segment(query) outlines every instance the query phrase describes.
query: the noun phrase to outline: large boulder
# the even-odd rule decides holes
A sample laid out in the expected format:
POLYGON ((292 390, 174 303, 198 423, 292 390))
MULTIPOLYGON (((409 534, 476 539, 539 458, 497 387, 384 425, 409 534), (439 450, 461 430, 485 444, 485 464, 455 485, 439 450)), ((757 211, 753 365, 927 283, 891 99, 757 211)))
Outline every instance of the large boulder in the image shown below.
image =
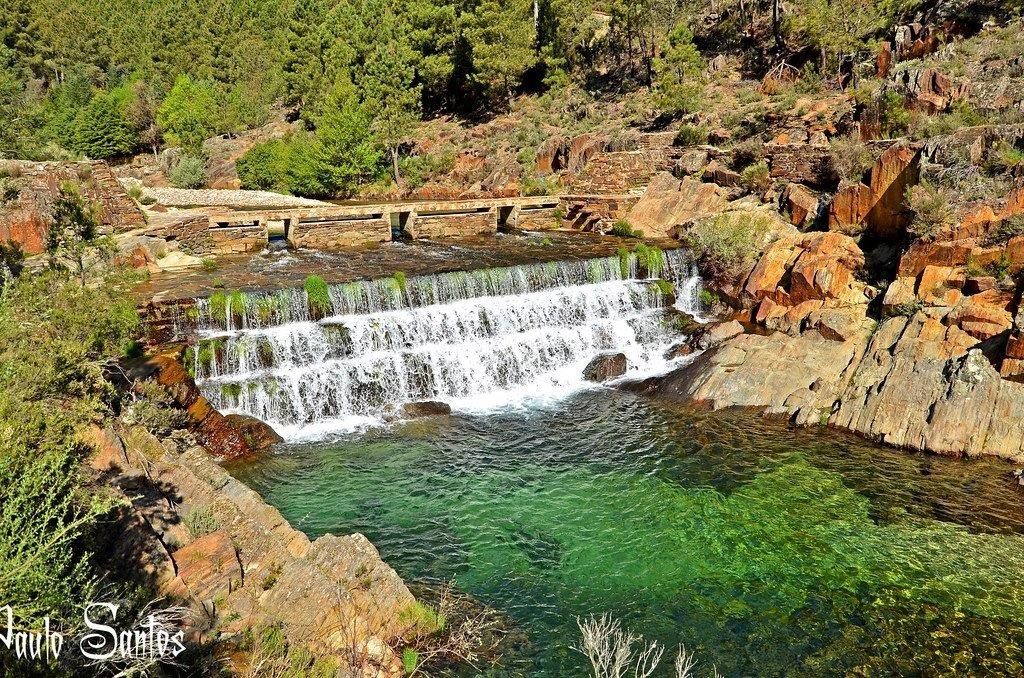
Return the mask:
POLYGON ((800 423, 816 423, 828 415, 842 388, 863 353, 867 332, 847 341, 831 341, 816 333, 810 333, 793 338, 780 333, 766 335, 744 334, 736 336, 703 353, 687 365, 667 376, 656 389, 664 397, 701 403, 716 409, 736 406, 757 408, 769 413, 793 416, 800 423))
POLYGON ((438 401, 418 401, 403 404, 403 412, 406 417, 413 418, 417 418, 431 416, 441 416, 450 415, 452 411, 451 405, 438 401))
POLYGON ((611 380, 621 376, 625 374, 628 367, 628 362, 626 356, 622 353, 605 353, 597 356, 592 359, 584 369, 583 374, 585 380, 599 383, 611 380))
POLYGON ((242 414, 230 414, 225 416, 225 420, 240 431, 253 451, 265 451, 284 440, 270 425, 254 417, 242 414))
POLYGON ((781 197, 783 208, 788 215, 792 224, 804 231, 815 224, 819 216, 820 204, 819 197, 809 189, 797 183, 789 183, 785 189, 781 197))
POLYGON ((214 408, 200 392, 194 381, 185 369, 177 355, 163 354, 146 358, 130 370, 130 376, 145 379, 151 378, 168 391, 177 406, 187 413, 191 428, 200 444, 216 456, 228 459, 241 458, 252 454, 253 450, 242 430, 214 408))
POLYGON ((714 184, 705 183, 687 178, 680 180, 665 171, 654 176, 640 199, 630 210, 626 219, 634 228, 649 237, 670 237, 677 226, 694 220, 712 215, 726 208, 728 202, 724 191, 714 184))
POLYGON ((1018 460, 1024 459, 1024 385, 1002 379, 980 350, 972 347, 975 340, 955 326, 947 327, 922 312, 910 318, 900 317, 886 320, 873 336, 865 357, 853 376, 830 423, 896 446, 953 455, 991 454, 1018 460))
POLYGON ((855 273, 865 265, 865 256, 852 237, 837 233, 814 232, 787 238, 781 238, 772 243, 758 261, 747 278, 743 288, 745 295, 757 301, 769 298, 775 303, 785 306, 794 306, 813 300, 834 302, 838 304, 855 305, 867 302, 868 287, 856 279, 855 273))

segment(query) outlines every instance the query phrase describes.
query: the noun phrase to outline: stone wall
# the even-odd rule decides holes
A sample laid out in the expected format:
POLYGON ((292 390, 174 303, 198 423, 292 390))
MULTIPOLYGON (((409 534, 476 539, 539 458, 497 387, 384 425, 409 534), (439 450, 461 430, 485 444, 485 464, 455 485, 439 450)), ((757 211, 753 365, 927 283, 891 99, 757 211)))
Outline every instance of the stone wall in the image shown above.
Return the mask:
POLYGON ((591 159, 580 173, 570 179, 569 184, 574 193, 620 193, 641 192, 655 174, 661 171, 670 171, 675 161, 681 154, 681 149, 671 148, 656 148, 598 154, 591 159))
POLYGON ((370 246, 391 240, 391 223, 382 213, 362 218, 345 219, 301 220, 290 225, 288 232, 288 239, 292 246, 316 249, 331 250, 370 246))
MULTIPOLYGON (((265 224, 256 223, 249 225, 232 225, 224 227, 216 226, 209 228, 199 242, 208 247, 208 252, 212 254, 233 254, 262 251, 268 245, 268 232, 265 224)), ((199 254, 199 249, 191 249, 191 254, 199 254)))
POLYGON ((833 189, 840 180, 833 164, 830 146, 814 146, 806 144, 766 144, 765 153, 770 161, 771 174, 772 178, 800 183, 823 189, 833 189))
POLYGON ((410 216, 405 229, 408 234, 414 238, 441 238, 493 234, 497 232, 498 223, 497 214, 497 208, 492 207, 484 211, 468 212, 434 213, 414 213, 410 216))
POLYGON ((161 215, 152 226, 144 231, 143 235, 162 238, 169 243, 177 242, 181 250, 193 256, 201 256, 257 252, 262 251, 268 244, 268 235, 266 225, 258 222, 240 223, 223 222, 224 226, 211 223, 210 217, 200 212, 187 212, 179 215, 173 214, 161 215))
POLYGON ((515 217, 514 227, 520 230, 534 231, 558 229, 562 227, 559 216, 564 215, 564 211, 558 207, 541 207, 539 208, 526 208, 520 209, 515 217))

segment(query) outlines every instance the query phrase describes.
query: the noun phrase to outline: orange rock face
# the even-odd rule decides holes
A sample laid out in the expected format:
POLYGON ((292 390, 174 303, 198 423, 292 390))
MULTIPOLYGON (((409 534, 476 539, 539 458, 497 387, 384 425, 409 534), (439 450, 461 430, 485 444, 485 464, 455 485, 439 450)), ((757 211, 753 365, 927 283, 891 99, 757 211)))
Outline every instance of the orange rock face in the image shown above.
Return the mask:
POLYGON ((42 214, 25 210, 11 214, 0 220, 0 241, 12 240, 20 244, 26 255, 35 255, 45 251, 48 226, 42 214))
POLYGON ((818 197, 808 189, 799 184, 791 183, 787 187, 783 196, 784 204, 790 216, 790 221, 799 228, 804 228, 812 225, 818 215, 819 203, 818 197))
POLYGON ((192 428, 198 441, 213 454, 225 458, 238 458, 250 455, 254 452, 242 431, 211 406, 205 397, 201 395, 195 383, 178 360, 168 356, 159 356, 153 359, 156 369, 156 382, 167 389, 178 405, 186 410, 192 423, 192 428))
POLYGON ((841 341, 855 334, 862 325, 868 299, 868 287, 856 279, 855 272, 865 265, 864 254, 850 236, 832 232, 813 232, 798 236, 780 239, 769 246, 747 278, 743 288, 744 295, 759 302, 753 313, 753 320, 768 329, 795 333, 805 326, 817 329, 827 338, 841 341))
POLYGON ((966 298, 944 319, 948 325, 957 325, 966 333, 979 340, 985 340, 1010 329, 1014 323, 1009 309, 1013 303, 1013 295, 997 290, 990 290, 979 294, 966 298))
POLYGON ((870 172, 869 184, 862 183, 844 187, 835 196, 829 210, 829 230, 858 234, 866 230, 879 237, 895 237, 906 225, 907 219, 902 207, 906 189, 917 182, 921 148, 919 144, 893 146, 884 152, 870 172))

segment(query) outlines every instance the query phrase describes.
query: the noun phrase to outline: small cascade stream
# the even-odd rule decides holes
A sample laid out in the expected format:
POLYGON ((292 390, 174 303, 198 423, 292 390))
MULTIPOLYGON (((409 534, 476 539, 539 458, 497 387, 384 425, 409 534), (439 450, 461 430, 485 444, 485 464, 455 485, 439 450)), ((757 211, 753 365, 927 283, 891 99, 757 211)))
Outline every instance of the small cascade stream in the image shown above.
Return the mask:
MULTIPOLYGON (((314 320, 307 293, 302 289, 199 300, 190 322, 195 323, 201 341, 188 353, 199 387, 219 410, 249 414, 272 424, 288 440, 313 439, 379 422, 394 414, 406 402, 442 400, 458 410, 478 410, 555 400, 587 386, 581 371, 594 356, 607 350, 626 354, 632 377, 668 370, 664 353, 676 336, 667 325, 664 290, 652 281, 640 279, 636 258, 613 257, 432 275, 400 280, 382 279, 329 286, 330 307, 314 320)), ((659 277, 673 284, 678 309, 700 316, 700 282, 684 250, 666 252, 659 277)))

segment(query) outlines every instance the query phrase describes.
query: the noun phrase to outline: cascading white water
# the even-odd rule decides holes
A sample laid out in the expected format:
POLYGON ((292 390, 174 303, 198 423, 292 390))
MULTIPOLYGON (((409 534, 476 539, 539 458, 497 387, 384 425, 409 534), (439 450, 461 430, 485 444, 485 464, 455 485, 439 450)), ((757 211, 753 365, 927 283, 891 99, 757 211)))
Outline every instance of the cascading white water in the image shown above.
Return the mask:
MULTIPOLYGON (((287 439, 311 438, 381 420, 404 403, 440 399, 463 411, 557 398, 584 387, 582 369, 595 355, 609 350, 626 354, 633 374, 655 373, 669 367, 662 355, 674 337, 664 321, 663 294, 655 285, 638 279, 636 258, 613 258, 541 264, 411 278, 402 286, 389 278, 330 287, 331 312, 317 322, 310 318, 308 297, 302 289, 200 301, 196 316, 201 342, 191 353, 198 385, 215 406, 224 411, 247 413, 270 423, 287 439)), ((685 253, 673 250, 665 255, 660 277, 675 284, 677 308, 700 315, 699 282, 685 253)))

